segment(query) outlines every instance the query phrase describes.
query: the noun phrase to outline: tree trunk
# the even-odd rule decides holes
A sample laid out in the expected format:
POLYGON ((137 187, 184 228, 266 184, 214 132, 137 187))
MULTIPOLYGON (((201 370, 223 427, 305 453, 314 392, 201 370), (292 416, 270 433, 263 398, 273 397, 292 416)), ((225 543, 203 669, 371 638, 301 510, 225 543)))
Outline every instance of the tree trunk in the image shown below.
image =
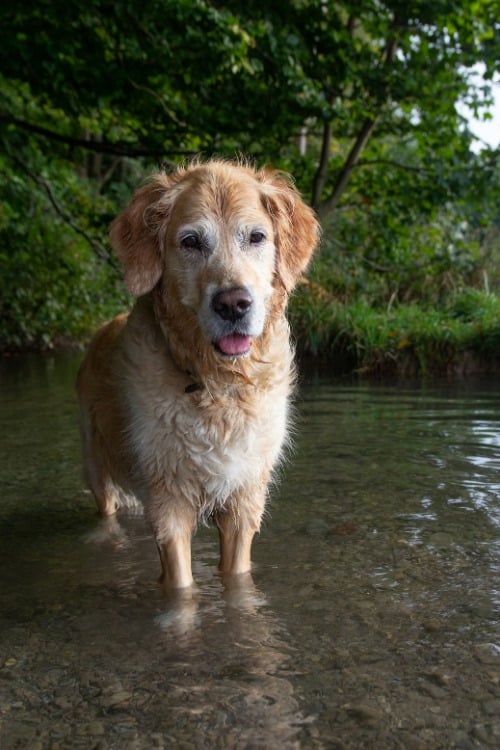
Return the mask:
MULTIPOLYGON (((331 124, 325 124, 323 135, 323 140, 319 167, 314 180, 313 191, 313 206, 318 212, 320 219, 323 219, 334 211, 338 206, 340 199, 348 184, 354 170, 380 118, 380 114, 385 102, 383 96, 379 93, 375 103, 374 113, 365 119, 350 151, 337 177, 333 190, 325 200, 321 201, 321 193, 327 178, 328 170, 331 134, 331 124)), ((395 15, 392 24, 392 33, 386 43, 382 58, 384 67, 388 67, 393 61, 397 48, 397 32, 403 20, 395 15)))
POLYGON ((325 122, 323 128, 322 144, 319 165, 314 178, 313 184, 311 204, 314 210, 320 212, 321 198, 323 190, 328 173, 328 167, 330 155, 330 147, 332 135, 332 127, 330 122, 325 122))
MULTIPOLYGON (((315 207, 318 212, 320 218, 324 218, 335 210, 355 168, 377 124, 379 116, 366 118, 346 159, 339 174, 332 192, 323 202, 319 202, 315 207)), ((325 168, 325 179, 326 177, 327 165, 325 168)))

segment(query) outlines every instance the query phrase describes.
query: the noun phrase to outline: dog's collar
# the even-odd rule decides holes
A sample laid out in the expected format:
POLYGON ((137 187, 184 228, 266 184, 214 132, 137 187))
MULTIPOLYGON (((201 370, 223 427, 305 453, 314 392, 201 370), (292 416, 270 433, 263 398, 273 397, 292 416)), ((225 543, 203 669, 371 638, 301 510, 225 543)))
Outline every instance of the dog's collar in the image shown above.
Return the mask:
POLYGON ((203 389, 203 387, 201 383, 191 383, 187 385, 184 392, 189 394, 203 389))
MULTIPOLYGON (((203 385, 201 383, 195 382, 190 382, 185 388, 184 392, 188 394, 190 394, 203 389, 203 385)), ((189 370, 185 370, 186 374, 192 380, 194 376, 189 370)))

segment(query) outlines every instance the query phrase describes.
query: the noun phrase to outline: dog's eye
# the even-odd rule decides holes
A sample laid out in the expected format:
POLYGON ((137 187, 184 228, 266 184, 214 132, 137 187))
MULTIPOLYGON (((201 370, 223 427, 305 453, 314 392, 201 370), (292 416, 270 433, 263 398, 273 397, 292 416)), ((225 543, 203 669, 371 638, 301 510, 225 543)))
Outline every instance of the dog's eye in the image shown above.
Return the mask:
POLYGON ((198 236, 194 234, 189 234, 181 239, 181 244, 183 248, 190 249, 200 249, 201 245, 200 240, 198 236))
POLYGON ((265 234, 258 230, 254 230, 256 231, 251 232, 249 240, 250 240, 250 244, 258 244, 262 243, 265 239, 265 234))

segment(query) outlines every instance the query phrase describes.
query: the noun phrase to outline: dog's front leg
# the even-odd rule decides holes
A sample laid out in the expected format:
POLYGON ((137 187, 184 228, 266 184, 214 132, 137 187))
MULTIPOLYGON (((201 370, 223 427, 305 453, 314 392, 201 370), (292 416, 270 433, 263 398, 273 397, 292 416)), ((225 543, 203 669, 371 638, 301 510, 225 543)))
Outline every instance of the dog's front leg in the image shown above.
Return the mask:
POLYGON ((216 520, 219 532, 220 546, 220 557, 219 570, 226 574, 242 574, 251 571, 251 547, 255 533, 259 530, 265 502, 265 493, 261 496, 253 496, 251 500, 247 497, 240 497, 228 510, 217 515, 216 520))
POLYGON ((168 592, 173 589, 179 589, 191 586, 193 582, 191 564, 191 536, 181 535, 183 536, 174 536, 158 543, 162 569, 161 581, 166 591, 168 592))
POLYGON ((166 592, 189 587, 193 582, 191 563, 191 545, 192 537, 196 524, 196 515, 192 508, 186 508, 181 512, 160 512, 152 521, 161 560, 162 570, 161 581, 166 592))

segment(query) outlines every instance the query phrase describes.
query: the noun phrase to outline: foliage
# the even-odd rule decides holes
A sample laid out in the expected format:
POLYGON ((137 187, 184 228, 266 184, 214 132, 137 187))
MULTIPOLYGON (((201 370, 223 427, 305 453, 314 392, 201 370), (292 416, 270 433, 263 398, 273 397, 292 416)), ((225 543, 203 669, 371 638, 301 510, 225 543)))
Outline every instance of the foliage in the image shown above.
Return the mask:
POLYGON ((302 287, 292 301, 291 314, 293 329, 298 340, 301 353, 329 362, 336 371, 355 371, 368 374, 444 375, 464 370, 464 361, 470 360, 470 369, 499 367, 500 335, 500 300, 498 296, 476 290, 467 290, 454 296, 446 309, 426 308, 415 304, 395 307, 390 310, 375 309, 365 301, 355 301, 346 305, 327 297, 321 287, 309 284, 302 287))
MULTIPOLYGON (((133 189, 157 163, 171 164, 196 154, 231 156, 240 153, 291 171, 322 218, 325 241, 313 279, 335 300, 373 305, 389 311, 406 302, 445 306, 448 298, 467 285, 486 285, 494 291, 500 281, 497 153, 485 148, 478 156, 457 105, 465 100, 480 114, 491 99, 491 85, 498 70, 499 48, 497 8, 494 0, 418 0, 409 4, 394 0, 277 0, 271 4, 262 0, 158 0, 154 2, 91 0, 28 0, 21 4, 5 0, 0 7, 0 135, 2 143, 0 190, 0 347, 50 344, 62 335, 79 338, 126 301, 105 239, 108 223, 133 189), (484 72, 484 86, 479 90, 470 84, 478 62, 484 72)), ((310 315, 323 316, 321 307, 310 315)))
POLYGON ((222 6, 207 0, 162 0, 149 4, 131 0, 104 1, 28 0, 21 5, 5 0, 0 11, 1 69, 4 75, 1 120, 14 127, 18 140, 23 133, 103 154, 172 158, 201 151, 231 154, 237 149, 263 159, 280 160, 299 130, 307 127, 317 167, 312 166, 314 205, 325 215, 336 207, 373 132, 382 140, 388 137, 416 143, 419 163, 459 161, 467 149, 467 137, 460 147, 456 103, 462 97, 478 110, 489 100, 490 88, 486 83, 483 92, 469 88, 470 71, 479 60, 484 67, 486 80, 491 79, 498 64, 498 22, 494 0, 400 2, 396 0, 364 0, 360 3, 325 0, 299 0, 274 2, 230 0, 222 6))
MULTIPOLYGON (((70 165, 48 164, 39 154, 31 153, 32 164, 40 163, 35 186, 49 185, 56 173, 62 201, 79 216, 80 224, 77 229, 55 212, 51 201, 60 200, 53 192, 35 190, 14 172, 10 171, 8 162, 0 163, 0 189, 5 199, 0 215, 0 350, 31 347, 46 348, 64 340, 75 342, 87 336, 97 319, 107 318, 127 301, 116 269, 98 240, 92 239, 96 200, 77 177, 70 165)), ((106 213, 106 205, 100 208, 106 213)))
POLYGON ((456 190, 454 201, 445 189, 440 195, 437 184, 433 195, 426 185, 419 184, 419 175, 383 176, 383 166, 371 171, 374 183, 367 180, 360 188, 364 195, 362 211, 357 205, 337 213, 332 221, 325 224, 321 260, 314 270, 314 278, 341 300, 348 301, 356 297, 370 300, 381 306, 418 301, 422 304, 441 304, 449 294, 465 285, 481 285, 491 289, 498 288, 498 254, 500 250, 500 233, 497 198, 500 193, 499 170, 481 173, 481 183, 489 195, 477 188, 475 169, 471 168, 463 187, 456 190), (414 202, 409 204, 408 195, 414 202))

